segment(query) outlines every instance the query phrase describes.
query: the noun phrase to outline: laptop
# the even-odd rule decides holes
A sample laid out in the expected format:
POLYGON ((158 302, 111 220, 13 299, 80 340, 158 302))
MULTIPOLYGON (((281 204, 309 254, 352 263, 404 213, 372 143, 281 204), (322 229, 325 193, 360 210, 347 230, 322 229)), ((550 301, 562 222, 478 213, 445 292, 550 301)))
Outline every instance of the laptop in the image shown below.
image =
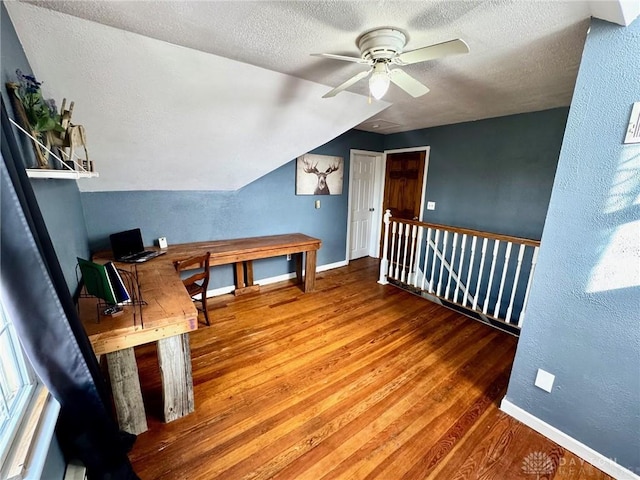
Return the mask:
POLYGON ((145 251, 140 228, 129 230, 112 234, 110 236, 111 249, 115 260, 120 262, 131 263, 141 263, 166 253, 165 251, 149 250, 145 251))

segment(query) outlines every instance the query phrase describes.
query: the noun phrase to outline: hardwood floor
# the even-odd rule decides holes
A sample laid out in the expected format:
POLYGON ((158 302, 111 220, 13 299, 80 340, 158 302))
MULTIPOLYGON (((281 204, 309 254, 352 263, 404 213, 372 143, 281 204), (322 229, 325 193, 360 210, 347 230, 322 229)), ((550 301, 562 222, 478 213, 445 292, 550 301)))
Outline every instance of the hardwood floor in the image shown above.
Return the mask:
POLYGON ((305 294, 289 282, 263 287, 261 293, 241 297, 223 296, 210 300, 211 327, 201 326, 191 337, 196 412, 166 425, 159 420, 161 412, 159 375, 155 349, 151 345, 136 349, 150 430, 140 435, 129 457, 142 479, 382 479, 606 479, 611 478, 498 410, 498 405, 505 393, 517 339, 389 285, 377 285, 377 260, 361 258, 347 267, 318 274, 315 292, 305 294))

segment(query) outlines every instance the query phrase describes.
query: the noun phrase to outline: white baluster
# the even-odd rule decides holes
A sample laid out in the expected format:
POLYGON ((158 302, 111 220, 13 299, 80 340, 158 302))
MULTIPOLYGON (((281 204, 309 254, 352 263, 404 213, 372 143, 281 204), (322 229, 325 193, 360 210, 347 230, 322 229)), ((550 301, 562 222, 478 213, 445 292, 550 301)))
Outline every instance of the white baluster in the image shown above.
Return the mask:
POLYGON ((512 242, 508 242, 506 247, 504 263, 502 275, 500 284, 499 289, 497 300, 494 311, 494 317, 499 319, 499 311, 505 282, 510 256, 512 246, 512 242))
POLYGON ((425 245, 425 255, 423 267, 423 275, 421 287, 421 290, 425 291, 425 286, 427 275, 427 268, 428 270, 427 264, 429 256, 430 245, 431 239, 431 234, 432 230, 430 227, 427 229, 427 233, 425 245))
POLYGON ((454 269, 455 265, 456 252, 458 237, 458 233, 454 232, 452 247, 452 254, 451 261, 448 268, 449 272, 446 289, 445 290, 445 299, 448 299, 450 290, 451 280, 455 273, 453 269, 454 269))
POLYGON ((416 269, 414 264, 416 245, 417 234, 418 226, 414 224, 411 229, 411 241, 410 256, 408 268, 407 281, 408 284, 413 284, 416 273, 416 269))
POLYGON ((482 279, 482 275, 486 256, 486 251, 488 239, 484 237, 481 252, 481 258, 480 262, 478 275, 477 280, 476 289, 473 302, 473 309, 476 310, 477 308, 477 304, 479 295, 479 291, 482 279))
MULTIPOLYGON (((388 276, 395 279, 396 277, 394 274, 394 257, 396 250, 396 239, 397 227, 398 223, 394 221, 392 223, 392 234, 391 238, 392 244, 390 253, 389 257, 390 259, 388 276)), ((397 266, 397 261, 396 264, 397 266)))
POLYGON ((402 243, 404 224, 400 222, 398 224, 398 237, 397 242, 396 263, 395 278, 400 281, 400 264, 402 248, 402 243))
POLYGON ((467 235, 463 233, 461 243, 461 250, 458 268, 458 274, 455 291, 454 290, 453 302, 457 304, 458 293, 460 289, 462 272, 467 236, 467 235))
POLYGON ((494 275, 497 256, 500 241, 496 239, 494 242, 494 246, 492 258, 492 263, 491 265, 489 279, 483 309, 483 313, 487 315, 490 294, 494 275))
POLYGON ((533 256, 531 269, 528 280, 525 295, 521 312, 519 318, 517 326, 521 328, 525 315, 525 311, 527 304, 531 285, 534 273, 538 255, 539 247, 535 247, 533 256))
POLYGON ((380 265, 380 273, 378 283, 383 284, 388 284, 387 278, 389 261, 387 257, 388 253, 388 247, 389 227, 391 214, 390 210, 387 209, 384 215, 384 229, 383 248, 382 257, 380 265))
POLYGON ((466 306, 469 295, 467 294, 469 293, 471 277, 474 264, 475 253, 476 249, 477 237, 473 236, 471 247, 471 252, 469 264, 465 291, 462 306, 466 306))
POLYGON ((525 244, 521 244, 519 250, 516 269, 514 277, 510 300, 506 313, 505 317, 505 321, 508 323, 510 320, 513 308, 514 300, 518 284, 519 277, 521 270, 521 266, 526 246, 525 244))
POLYGON ((444 231, 443 244, 440 271, 439 276, 436 295, 440 297, 443 275, 444 271, 444 267, 446 256, 446 252, 448 240, 448 233, 450 233, 446 230, 444 231))
POLYGON ((424 227, 420 226, 417 226, 417 232, 416 249, 415 256, 414 269, 413 286, 417 288, 419 287, 420 279, 419 280, 420 263, 422 242, 424 227))
POLYGON ((402 283, 406 283, 407 278, 409 272, 406 271, 407 267, 407 257, 409 241, 410 231, 410 225, 406 224, 404 227, 405 236, 404 241, 404 251, 402 267, 401 274, 401 279, 400 279, 402 283))
POLYGON ((432 260, 431 275, 429 282, 429 293, 434 293, 435 270, 437 254, 438 250, 438 243, 440 234, 440 230, 436 229, 435 237, 434 241, 433 252, 432 260))

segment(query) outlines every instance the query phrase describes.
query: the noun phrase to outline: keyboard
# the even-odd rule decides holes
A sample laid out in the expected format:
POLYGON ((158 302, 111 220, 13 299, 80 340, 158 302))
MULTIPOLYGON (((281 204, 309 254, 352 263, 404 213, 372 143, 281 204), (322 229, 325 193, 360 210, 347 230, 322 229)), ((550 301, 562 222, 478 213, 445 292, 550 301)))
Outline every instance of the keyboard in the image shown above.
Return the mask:
POLYGON ((117 259, 119 261, 127 263, 140 263, 144 262, 161 255, 165 254, 167 252, 161 251, 149 250, 151 251, 146 251, 140 252, 117 259))

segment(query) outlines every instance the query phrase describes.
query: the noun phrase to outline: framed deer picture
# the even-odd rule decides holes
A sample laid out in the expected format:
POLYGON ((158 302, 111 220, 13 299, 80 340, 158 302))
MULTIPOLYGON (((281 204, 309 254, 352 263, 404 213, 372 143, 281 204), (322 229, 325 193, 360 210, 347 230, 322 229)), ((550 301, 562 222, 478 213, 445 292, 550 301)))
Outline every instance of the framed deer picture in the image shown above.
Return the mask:
POLYGON ((297 158, 296 173, 296 195, 341 195, 343 190, 344 162, 342 157, 330 156, 311 154, 305 154, 297 158))

